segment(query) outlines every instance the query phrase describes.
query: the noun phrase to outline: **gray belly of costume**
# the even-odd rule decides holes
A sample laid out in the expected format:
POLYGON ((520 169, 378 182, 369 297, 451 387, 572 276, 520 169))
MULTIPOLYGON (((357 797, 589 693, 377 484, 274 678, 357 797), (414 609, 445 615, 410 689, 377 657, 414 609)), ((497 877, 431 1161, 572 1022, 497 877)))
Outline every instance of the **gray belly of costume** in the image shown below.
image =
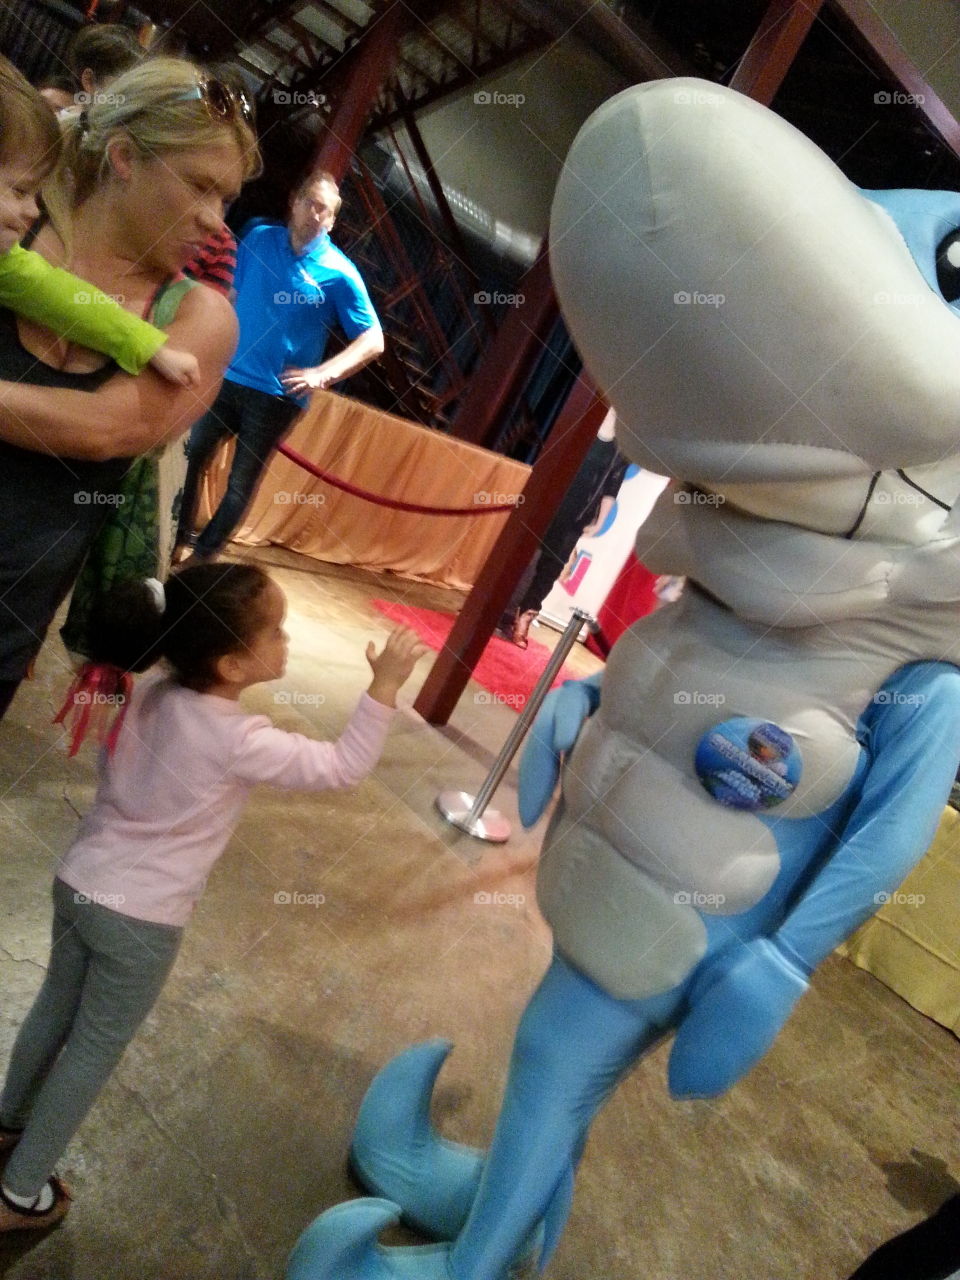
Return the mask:
POLYGON ((854 733, 858 718, 880 684, 901 662, 892 655, 858 652, 848 636, 825 637, 824 629, 773 633, 767 627, 746 623, 692 590, 681 601, 634 625, 615 646, 605 672, 600 710, 586 724, 563 772, 563 799, 545 840, 538 879, 538 900, 561 951, 603 987, 620 998, 640 998, 672 988, 702 959, 707 943, 703 915, 732 916, 748 911, 768 893, 781 868, 773 832, 754 813, 723 807, 702 786, 693 768, 699 740, 720 722, 740 715, 772 721, 791 734, 801 753, 804 767, 796 789, 775 811, 778 818, 805 818, 825 811, 850 786, 861 752, 854 733))

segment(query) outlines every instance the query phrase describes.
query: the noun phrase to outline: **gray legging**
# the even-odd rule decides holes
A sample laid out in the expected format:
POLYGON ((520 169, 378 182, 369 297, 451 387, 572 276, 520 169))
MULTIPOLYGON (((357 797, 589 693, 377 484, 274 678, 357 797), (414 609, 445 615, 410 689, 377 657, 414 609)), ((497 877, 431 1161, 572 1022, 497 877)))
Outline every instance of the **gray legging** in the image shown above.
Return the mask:
POLYGON ((53 888, 54 912, 51 955, 46 979, 16 1038, 0 1103, 0 1126, 25 1130, 4 1171, 3 1182, 13 1194, 30 1197, 37 1195, 157 998, 175 960, 183 929, 139 920, 87 899, 57 878, 53 888))

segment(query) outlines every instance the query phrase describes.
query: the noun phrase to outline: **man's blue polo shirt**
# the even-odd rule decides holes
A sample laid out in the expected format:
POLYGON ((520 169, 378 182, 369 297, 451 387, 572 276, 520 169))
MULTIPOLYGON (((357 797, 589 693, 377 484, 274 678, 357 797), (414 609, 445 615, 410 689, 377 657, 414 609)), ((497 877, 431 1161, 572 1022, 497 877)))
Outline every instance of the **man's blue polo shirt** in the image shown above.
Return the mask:
MULTIPOLYGON (((379 328, 379 322, 364 284, 354 264, 323 233, 308 244, 300 256, 294 255, 286 225, 260 222, 247 231, 239 243, 235 276, 236 308, 239 321, 239 344, 225 377, 233 381, 273 395, 286 394, 278 376, 285 368, 308 368, 321 363, 330 327, 338 322, 349 342, 371 328, 379 328)), ((306 396, 297 401, 306 405, 306 396)))

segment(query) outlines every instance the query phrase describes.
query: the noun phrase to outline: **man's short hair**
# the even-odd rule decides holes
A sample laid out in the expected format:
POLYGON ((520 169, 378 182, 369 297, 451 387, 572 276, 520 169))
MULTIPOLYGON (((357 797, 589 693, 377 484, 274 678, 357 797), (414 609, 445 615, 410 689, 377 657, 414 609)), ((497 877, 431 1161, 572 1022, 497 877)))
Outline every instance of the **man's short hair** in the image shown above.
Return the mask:
POLYGON ((337 181, 329 171, 321 170, 311 172, 304 177, 293 191, 291 201, 298 199, 311 189, 317 185, 324 184, 332 187, 335 193, 333 204, 333 210, 335 217, 339 212, 342 202, 337 181))
POLYGON ((78 86, 83 70, 88 69, 92 72, 96 85, 103 85, 138 64, 145 56, 134 31, 124 25, 90 23, 79 28, 68 43, 64 57, 67 65, 78 86))

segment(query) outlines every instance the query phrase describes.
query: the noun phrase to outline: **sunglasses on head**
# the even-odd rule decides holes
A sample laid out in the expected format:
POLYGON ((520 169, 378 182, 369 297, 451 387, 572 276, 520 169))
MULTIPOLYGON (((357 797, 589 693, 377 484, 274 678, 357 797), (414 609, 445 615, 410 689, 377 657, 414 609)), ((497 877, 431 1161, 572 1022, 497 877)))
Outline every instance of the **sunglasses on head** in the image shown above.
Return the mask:
POLYGON ((178 97, 176 101, 200 100, 211 115, 219 120, 230 121, 239 117, 250 126, 254 126, 254 111, 253 104, 242 89, 235 89, 216 79, 202 77, 194 88, 178 97))

